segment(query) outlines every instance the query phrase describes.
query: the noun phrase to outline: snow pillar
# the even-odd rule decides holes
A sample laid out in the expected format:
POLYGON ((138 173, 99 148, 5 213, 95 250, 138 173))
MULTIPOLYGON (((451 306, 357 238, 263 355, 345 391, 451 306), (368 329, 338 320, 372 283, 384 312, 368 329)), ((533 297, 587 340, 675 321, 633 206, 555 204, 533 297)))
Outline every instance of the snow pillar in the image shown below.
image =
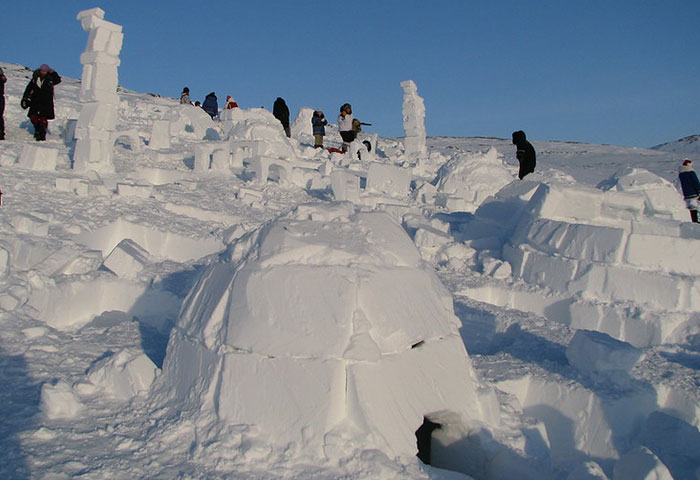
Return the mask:
POLYGON ((403 93, 403 102, 402 106, 403 124, 405 135, 404 145, 406 154, 410 156, 421 158, 427 156, 426 139, 426 135, 424 122, 425 116, 425 108, 423 98, 418 95, 416 83, 411 80, 407 80, 400 83, 403 93))
POLYGON ((78 97, 82 105, 75 131, 76 144, 73 160, 73 168, 77 171, 94 170, 101 173, 114 171, 112 160, 114 133, 115 133, 119 100, 117 93, 119 57, 123 39, 122 26, 103 20, 105 11, 99 7, 79 12, 77 18, 81 23, 82 28, 89 34, 86 48, 80 58, 83 68, 81 89, 78 97))

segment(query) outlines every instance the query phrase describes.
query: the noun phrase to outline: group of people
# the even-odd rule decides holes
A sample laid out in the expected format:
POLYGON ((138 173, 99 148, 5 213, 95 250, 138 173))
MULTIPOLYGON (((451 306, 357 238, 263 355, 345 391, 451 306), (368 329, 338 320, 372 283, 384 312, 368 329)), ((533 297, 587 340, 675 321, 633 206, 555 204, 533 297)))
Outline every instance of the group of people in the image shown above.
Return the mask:
MULTIPOLYGON (((215 92, 212 92, 207 95, 203 103, 197 101, 193 104, 190 99, 189 91, 189 87, 184 87, 180 97, 180 104, 193 105, 202 108, 206 113, 210 115, 212 119, 216 119, 218 115, 218 100, 215 92)), ((237 102, 229 95, 226 98, 225 109, 239 108, 237 102)))
MULTIPOLYGON (((25 89, 20 103, 22 108, 28 111, 28 116, 35 129, 34 138, 38 141, 45 141, 48 127, 48 121, 55 118, 54 101, 54 86, 61 82, 61 77, 46 64, 42 64, 38 69, 34 71, 30 80, 25 89)), ((0 67, 0 140, 5 140, 4 111, 5 106, 4 87, 7 79, 3 71, 0 67)))

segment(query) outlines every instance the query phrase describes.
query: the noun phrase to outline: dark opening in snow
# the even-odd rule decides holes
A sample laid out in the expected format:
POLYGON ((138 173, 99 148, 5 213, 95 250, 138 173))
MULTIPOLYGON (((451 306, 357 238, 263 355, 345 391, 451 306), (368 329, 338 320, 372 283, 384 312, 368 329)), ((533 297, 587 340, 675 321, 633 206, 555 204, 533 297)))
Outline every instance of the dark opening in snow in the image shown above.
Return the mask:
POLYGON ((436 429, 441 428, 441 424, 433 422, 426 417, 424 417, 422 425, 417 429, 415 433, 417 440, 418 457, 425 465, 431 465, 431 450, 432 432, 436 429))

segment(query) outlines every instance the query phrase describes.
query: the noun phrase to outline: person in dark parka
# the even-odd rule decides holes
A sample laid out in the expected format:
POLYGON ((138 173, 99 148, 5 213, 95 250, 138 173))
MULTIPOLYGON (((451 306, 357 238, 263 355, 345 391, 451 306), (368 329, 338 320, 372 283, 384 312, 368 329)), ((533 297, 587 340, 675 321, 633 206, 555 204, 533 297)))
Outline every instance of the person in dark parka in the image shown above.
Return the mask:
POLYGON ((218 114, 218 100, 214 92, 212 92, 206 96, 204 101, 202 107, 206 113, 210 115, 214 120, 218 114))
POLYGON ((35 132, 34 136, 37 141, 42 141, 46 140, 48 121, 55 118, 54 101, 54 86, 61 82, 61 77, 52 69, 48 65, 44 64, 34 71, 31 79, 26 88, 21 101, 21 105, 23 109, 29 109, 28 116, 35 128, 35 132))
POLYGON ((282 125, 284 129, 285 133, 287 137, 291 137, 290 122, 289 120, 290 114, 288 107, 286 104, 285 100, 278 96, 273 105, 273 113, 274 117, 278 119, 282 125))
POLYGON ((521 130, 513 132, 512 137, 512 143, 517 147, 516 158, 518 159, 520 168, 519 167, 518 178, 521 179, 528 174, 534 172, 536 164, 536 153, 534 148, 531 143, 527 141, 525 132, 521 130))
POLYGON ((692 161, 688 159, 684 159, 679 169, 679 179, 686 206, 690 210, 691 221, 695 223, 700 223, 698 219, 698 211, 700 195, 700 182, 696 174, 693 169, 692 161))
POLYGON ((4 87, 6 80, 7 80, 2 68, 0 68, 0 140, 5 140, 4 117, 5 100, 4 95, 4 87))
POLYGON ((323 112, 320 110, 315 110, 313 114, 311 121, 312 125, 312 130, 315 142, 314 147, 317 148, 323 148, 323 138, 325 135, 325 127, 328 123, 323 112))

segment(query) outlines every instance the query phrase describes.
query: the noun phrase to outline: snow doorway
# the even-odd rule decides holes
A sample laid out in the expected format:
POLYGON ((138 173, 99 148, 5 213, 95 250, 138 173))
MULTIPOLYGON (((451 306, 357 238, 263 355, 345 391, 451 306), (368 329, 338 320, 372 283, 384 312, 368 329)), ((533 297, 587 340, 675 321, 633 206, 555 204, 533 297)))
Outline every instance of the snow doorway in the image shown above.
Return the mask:
POLYGON ((433 422, 429 418, 424 416, 422 425, 415 431, 418 452, 417 453, 418 458, 426 465, 431 465, 432 434, 434 430, 439 429, 443 426, 439 423, 433 422))

